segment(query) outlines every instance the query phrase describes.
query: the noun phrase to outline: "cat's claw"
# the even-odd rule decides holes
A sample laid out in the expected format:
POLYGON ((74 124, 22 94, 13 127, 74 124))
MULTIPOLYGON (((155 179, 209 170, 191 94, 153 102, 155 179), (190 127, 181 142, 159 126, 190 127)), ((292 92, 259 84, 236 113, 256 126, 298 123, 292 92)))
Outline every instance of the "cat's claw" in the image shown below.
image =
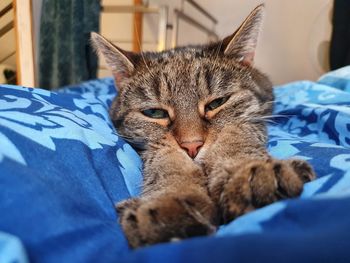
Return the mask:
POLYGON ((239 216, 254 209, 267 205, 284 198, 293 198, 299 196, 303 189, 303 184, 314 179, 315 175, 310 165, 306 162, 302 160, 287 160, 283 161, 270 159, 266 161, 246 161, 236 165, 228 163, 213 171, 215 174, 211 175, 209 183, 209 191, 214 201, 218 204, 221 216, 221 223, 227 223, 239 216))
POLYGON ((209 197, 205 195, 195 195, 166 194, 150 199, 144 199, 140 198, 127 200, 117 204, 117 210, 120 222, 130 246, 133 248, 159 243, 173 241, 196 236, 212 234, 217 229, 214 225, 214 219, 216 214, 215 207, 209 197))

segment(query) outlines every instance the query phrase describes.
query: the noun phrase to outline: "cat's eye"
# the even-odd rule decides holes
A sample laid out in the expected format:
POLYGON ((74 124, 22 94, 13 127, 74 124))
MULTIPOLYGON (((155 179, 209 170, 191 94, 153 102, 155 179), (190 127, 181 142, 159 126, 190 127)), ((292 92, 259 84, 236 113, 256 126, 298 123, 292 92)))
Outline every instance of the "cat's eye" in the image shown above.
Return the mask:
POLYGON ((143 110, 142 112, 145 116, 156 119, 160 119, 169 118, 169 115, 167 111, 162 109, 158 109, 154 108, 151 109, 143 110))
POLYGON ((205 106, 205 112, 206 112, 214 110, 225 103, 229 98, 229 96, 225 96, 227 97, 222 97, 214 100, 209 103, 205 106))

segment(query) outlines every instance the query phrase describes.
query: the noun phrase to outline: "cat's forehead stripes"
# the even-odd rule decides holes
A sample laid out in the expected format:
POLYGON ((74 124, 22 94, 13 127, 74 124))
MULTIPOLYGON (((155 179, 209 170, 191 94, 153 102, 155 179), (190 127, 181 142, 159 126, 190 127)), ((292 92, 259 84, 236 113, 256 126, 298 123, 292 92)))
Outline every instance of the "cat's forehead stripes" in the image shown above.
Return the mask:
MULTIPOLYGON (((212 59, 208 58, 195 59, 183 61, 177 57, 170 57, 168 63, 151 64, 151 67, 145 67, 137 72, 130 83, 128 92, 132 97, 131 90, 140 98, 159 101, 172 104, 178 101, 190 102, 192 100, 196 102, 212 96, 224 96, 230 93, 235 92, 241 88, 240 69, 235 70, 235 65, 231 63, 228 65, 222 63, 212 64, 212 59)), ((218 61, 221 59, 215 57, 218 61)))

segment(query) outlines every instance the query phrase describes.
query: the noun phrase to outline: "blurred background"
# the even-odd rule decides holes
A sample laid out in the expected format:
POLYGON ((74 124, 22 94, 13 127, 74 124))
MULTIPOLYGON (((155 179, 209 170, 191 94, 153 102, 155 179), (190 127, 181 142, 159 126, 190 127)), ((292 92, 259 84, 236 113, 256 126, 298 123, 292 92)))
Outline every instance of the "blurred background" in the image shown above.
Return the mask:
POLYGON ((98 61, 91 49, 88 39, 89 31, 98 31, 123 49, 137 51, 158 51, 181 45, 203 43, 216 40, 231 34, 257 5, 263 2, 266 6, 265 22, 259 41, 255 64, 258 68, 269 75, 275 85, 302 79, 315 80, 321 75, 331 69, 346 65, 349 59, 347 39, 342 32, 350 33, 349 19, 343 17, 350 12, 349 0, 252 0, 248 1, 240 0, 172 0, 54 0, 0 0, 0 69, 2 74, 0 82, 15 82, 25 85, 51 89, 97 77, 111 76, 103 60, 98 61))

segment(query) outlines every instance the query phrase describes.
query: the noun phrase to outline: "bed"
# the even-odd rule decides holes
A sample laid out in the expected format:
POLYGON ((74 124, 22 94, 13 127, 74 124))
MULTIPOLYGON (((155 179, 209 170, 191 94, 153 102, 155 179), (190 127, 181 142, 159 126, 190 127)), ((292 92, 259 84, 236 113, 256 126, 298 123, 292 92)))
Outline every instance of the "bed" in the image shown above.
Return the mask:
POLYGON ((350 252, 350 67, 346 67, 322 76, 318 82, 300 81, 280 86, 275 88, 276 102, 274 112, 276 116, 269 125, 268 151, 274 156, 281 159, 295 157, 306 159, 311 163, 317 174, 317 180, 306 184, 300 198, 278 202, 240 217, 229 224, 221 227, 215 235, 190 239, 180 242, 157 245, 131 251, 120 227, 114 205, 123 199, 138 195, 142 181, 141 162, 135 151, 117 135, 108 116, 108 108, 116 93, 111 78, 94 80, 52 92, 46 90, 7 85, 0 85, 0 262, 198 262, 350 262, 350 252))

